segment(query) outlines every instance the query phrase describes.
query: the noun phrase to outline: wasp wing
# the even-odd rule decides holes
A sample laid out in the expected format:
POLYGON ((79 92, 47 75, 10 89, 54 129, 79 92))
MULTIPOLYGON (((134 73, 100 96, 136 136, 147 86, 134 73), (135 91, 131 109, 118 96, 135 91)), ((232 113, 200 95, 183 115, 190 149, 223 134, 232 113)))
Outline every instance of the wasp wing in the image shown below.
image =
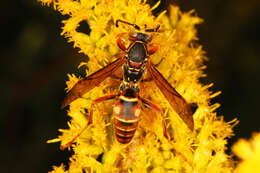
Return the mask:
POLYGON ((160 90, 176 112, 186 124, 189 128, 189 129, 193 131, 194 126, 194 122, 191 110, 189 105, 181 95, 174 89, 162 75, 155 67, 151 60, 148 60, 147 65, 147 70, 150 75, 157 86, 160 90))
POLYGON ((87 92, 97 86, 109 76, 111 75, 120 67, 125 63, 125 58, 122 54, 119 58, 114 61, 103 68, 93 73, 87 77, 80 80, 75 84, 63 101, 61 107, 62 108, 66 107, 68 105, 75 100, 83 95, 87 92))

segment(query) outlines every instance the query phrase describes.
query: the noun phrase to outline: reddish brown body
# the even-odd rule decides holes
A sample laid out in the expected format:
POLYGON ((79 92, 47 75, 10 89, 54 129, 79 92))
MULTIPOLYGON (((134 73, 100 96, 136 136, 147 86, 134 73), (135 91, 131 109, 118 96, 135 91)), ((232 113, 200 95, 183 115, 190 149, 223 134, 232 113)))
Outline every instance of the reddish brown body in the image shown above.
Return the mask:
POLYGON ((130 122, 124 122, 119 120, 114 117, 114 130, 116 137, 117 141, 122 144, 126 144, 130 142, 132 139, 134 135, 137 128, 138 122, 139 121, 128 123, 130 122))
POLYGON ((115 104, 113 113, 114 115, 114 130, 117 141, 123 144, 129 143, 132 139, 135 133, 138 124, 140 111, 140 108, 138 104, 138 99, 135 93, 132 89, 128 89, 123 93, 124 95, 119 96, 119 99, 116 104, 115 104), (129 96, 124 96, 127 95, 129 96))
MULTIPOLYGON (((161 114, 163 122, 164 136, 168 139, 165 121, 163 116, 163 111, 150 101, 139 96, 139 85, 140 81, 144 81, 143 75, 146 71, 150 77, 150 78, 156 85, 171 105, 172 107, 179 115, 192 131, 194 127, 194 123, 191 110, 189 105, 185 100, 171 85, 156 68, 156 66, 151 61, 150 56, 158 50, 159 45, 149 44, 152 40, 152 35, 148 32, 157 32, 160 26, 159 25, 155 28, 149 29, 145 28, 145 32, 134 31, 129 33, 129 39, 131 42, 127 49, 121 38, 123 33, 118 35, 117 42, 118 46, 124 52, 117 59, 101 69, 85 78, 82 79, 76 83, 62 103, 62 108, 68 105, 75 100, 83 96, 87 92, 97 86, 108 77, 113 75, 120 67, 123 67, 122 82, 120 86, 119 93, 117 94, 101 97, 93 101, 90 111, 88 124, 82 129, 81 133, 76 136, 74 139, 63 147, 69 146, 92 122, 93 105, 112 99, 116 99, 117 101, 114 107, 114 125, 115 135, 118 141, 119 142, 125 144, 131 141, 135 133, 138 123, 140 111, 138 100, 144 105, 157 111, 161 114)), ((118 26, 118 22, 133 26, 136 30, 140 30, 139 26, 120 20, 116 20, 116 26, 118 26)))

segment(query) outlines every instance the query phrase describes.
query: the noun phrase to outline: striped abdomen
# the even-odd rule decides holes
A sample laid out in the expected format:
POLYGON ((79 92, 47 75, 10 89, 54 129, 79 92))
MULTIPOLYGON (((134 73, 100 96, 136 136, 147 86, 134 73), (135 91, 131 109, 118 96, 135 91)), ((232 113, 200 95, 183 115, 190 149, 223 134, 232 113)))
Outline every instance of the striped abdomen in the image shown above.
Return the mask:
POLYGON ((120 99, 116 104, 114 108, 114 129, 116 137, 119 143, 125 144, 129 143, 132 139, 135 133, 138 123, 140 111, 140 109, 138 105, 138 98, 131 98, 123 96, 120 96, 120 99))

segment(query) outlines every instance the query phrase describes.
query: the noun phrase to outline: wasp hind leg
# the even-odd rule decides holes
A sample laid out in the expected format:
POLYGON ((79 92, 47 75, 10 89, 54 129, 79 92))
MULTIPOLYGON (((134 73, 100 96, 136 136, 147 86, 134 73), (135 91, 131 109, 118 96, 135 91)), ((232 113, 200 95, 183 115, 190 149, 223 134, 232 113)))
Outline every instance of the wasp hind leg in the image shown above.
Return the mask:
POLYGON ((93 109, 96 104, 101 103, 105 101, 113 99, 117 97, 119 95, 106 95, 108 96, 104 96, 96 99, 92 102, 88 118, 88 122, 74 138, 73 136, 73 139, 64 145, 62 145, 61 144, 60 149, 63 150, 68 147, 71 146, 80 135, 93 123, 93 109))
POLYGON ((160 113, 160 114, 162 118, 162 123, 164 136, 168 141, 171 145, 175 151, 189 166, 194 170, 193 164, 179 151, 177 149, 175 145, 170 139, 170 137, 167 131, 166 121, 165 120, 163 111, 157 106, 149 100, 141 97, 139 95, 139 99, 143 102, 142 103, 149 108, 151 108, 160 113))
POLYGON ((166 126, 166 122, 165 120, 163 111, 157 106, 149 100, 144 98, 139 97, 140 101, 141 100, 143 104, 149 108, 151 108, 160 113, 160 114, 162 118, 162 124, 164 136, 168 141, 169 139, 169 137, 166 126))

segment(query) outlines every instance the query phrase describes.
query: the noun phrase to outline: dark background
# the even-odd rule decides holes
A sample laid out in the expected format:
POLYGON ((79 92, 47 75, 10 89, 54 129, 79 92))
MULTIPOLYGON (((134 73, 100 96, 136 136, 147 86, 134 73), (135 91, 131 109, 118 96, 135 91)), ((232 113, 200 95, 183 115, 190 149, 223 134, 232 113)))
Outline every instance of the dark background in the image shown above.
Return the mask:
MULTIPOLYGON (((0 87, 1 91, 0 103, 1 107, 0 126, 1 140, 0 147, 1 155, 0 160, 1 172, 22 172, 33 173, 50 171, 52 165, 59 165, 63 161, 67 161, 70 153, 66 151, 59 151, 58 144, 46 144, 46 140, 54 138, 58 135, 57 128, 67 128, 66 123, 67 119, 65 110, 60 110, 60 104, 64 97, 66 73, 79 72, 76 68, 80 61, 85 60, 85 56, 81 54, 61 36, 61 20, 66 18, 50 7, 42 6, 34 0, 22 0, 17 2, 13 1, 1 1, 1 45, 0 49, 1 61, 0 75, 1 79, 0 87)), ((176 0, 174 3, 179 5, 184 12, 195 8, 197 15, 204 19, 204 23, 198 26, 199 43, 203 46, 209 61, 205 62, 208 67, 206 71, 207 77, 202 80, 205 84, 214 82, 215 86, 210 89, 215 92, 221 90, 222 94, 212 101, 219 102, 222 106, 217 111, 219 115, 224 115, 227 122, 237 117, 241 122, 234 129, 236 135, 230 141, 229 146, 240 137, 249 138, 254 131, 259 131, 259 113, 260 55, 259 51, 260 45, 260 11, 260 0, 228 0, 176 0)), ((167 6, 167 2, 163 2, 160 8, 167 6)))

